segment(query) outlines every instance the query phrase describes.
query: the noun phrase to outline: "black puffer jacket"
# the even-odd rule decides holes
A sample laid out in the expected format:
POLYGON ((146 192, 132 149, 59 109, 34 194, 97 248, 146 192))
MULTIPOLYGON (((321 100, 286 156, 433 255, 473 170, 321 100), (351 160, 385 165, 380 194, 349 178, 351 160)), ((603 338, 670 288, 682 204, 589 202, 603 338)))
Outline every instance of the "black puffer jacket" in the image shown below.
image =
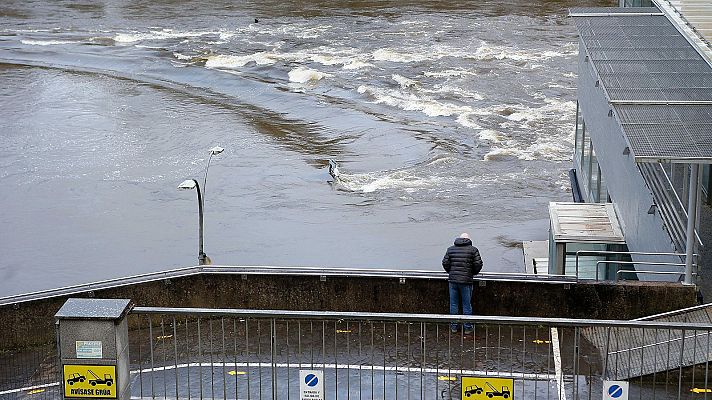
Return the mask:
POLYGON ((449 273, 448 281, 456 283, 472 283, 473 276, 479 273, 483 265, 481 257, 477 248, 473 246, 471 240, 466 238, 457 238, 454 243, 454 246, 449 247, 442 261, 443 268, 449 273))

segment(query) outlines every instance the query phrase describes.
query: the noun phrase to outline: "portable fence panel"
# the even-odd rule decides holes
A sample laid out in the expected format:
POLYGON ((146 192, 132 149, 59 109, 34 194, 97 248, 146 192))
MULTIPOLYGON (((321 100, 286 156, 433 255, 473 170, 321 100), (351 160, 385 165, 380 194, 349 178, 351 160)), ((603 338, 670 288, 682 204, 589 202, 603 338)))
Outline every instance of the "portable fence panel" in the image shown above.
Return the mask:
POLYGON ((26 398, 39 399, 55 399, 61 396, 59 385, 60 375, 58 367, 57 351, 56 346, 52 344, 19 350, 5 350, 0 345, 0 399, 22 399, 26 398))
POLYGON ((538 399, 588 398, 601 396, 601 359, 594 350, 582 355, 580 348, 594 349, 582 337, 579 328, 557 328, 549 326, 474 323, 473 334, 452 331, 449 322, 356 320, 352 319, 311 319, 207 317, 135 314, 131 316, 137 328, 131 332, 132 388, 135 398, 299 399, 303 386, 300 381, 300 371, 316 372, 322 378, 325 399, 458 399, 468 396, 462 386, 463 378, 480 377, 487 379, 510 379, 512 384, 484 387, 483 391, 496 397, 538 399))
MULTIPOLYGON (((300 394, 299 370, 318 371, 323 375, 324 391, 328 398, 363 399, 389 399, 462 398, 461 376, 510 377, 514 379, 511 395, 545 399, 558 392, 550 328, 489 325, 482 324, 474 326, 474 335, 465 335, 462 331, 452 334, 449 323, 409 322, 361 320, 289 320, 277 318, 202 318, 148 315, 134 315, 138 328, 131 332, 132 388, 135 397, 159 398, 298 399, 300 394)), ((569 363, 567 369, 575 368, 575 363, 569 363)))
MULTIPOLYGON (((129 314, 129 342, 132 398, 195 399, 301 399, 304 390, 310 390, 317 398, 332 399, 559 399, 602 399, 605 381, 626 380, 629 384, 628 399, 704 399, 712 395, 709 379, 710 325, 690 324, 691 317, 675 316, 672 322, 571 320, 504 317, 457 317, 430 315, 307 312, 255 310, 168 309, 138 307, 129 314), (472 333, 463 333, 463 323, 472 324, 472 333)), ((51 346, 24 358, 8 351, 0 354, 2 399, 60 398, 56 351, 51 346), (43 383, 44 392, 30 393, 43 383)))

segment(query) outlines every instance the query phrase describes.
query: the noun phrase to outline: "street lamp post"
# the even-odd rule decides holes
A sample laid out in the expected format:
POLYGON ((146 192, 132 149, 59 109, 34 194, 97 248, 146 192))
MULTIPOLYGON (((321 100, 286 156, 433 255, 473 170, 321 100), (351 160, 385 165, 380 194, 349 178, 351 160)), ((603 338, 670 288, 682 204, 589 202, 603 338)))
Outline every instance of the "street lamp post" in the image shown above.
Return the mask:
POLYGON ((211 159, 214 155, 218 155, 224 151, 224 148, 217 146, 209 149, 210 155, 204 177, 203 193, 201 195, 201 190, 198 181, 195 179, 189 179, 182 182, 177 188, 182 189, 191 190, 195 188, 197 192, 198 207, 199 215, 199 241, 198 264, 203 265, 209 264, 207 256, 204 251, 203 239, 204 235, 204 219, 203 212, 205 195, 205 191, 207 183, 207 177, 211 159))
POLYGON ((195 188, 197 192, 198 205, 199 213, 199 242, 198 265, 206 265, 206 254, 204 253, 203 240, 203 233, 204 229, 203 224, 203 201, 199 184, 196 179, 190 179, 182 182, 178 187, 180 189, 185 189, 189 190, 195 188))

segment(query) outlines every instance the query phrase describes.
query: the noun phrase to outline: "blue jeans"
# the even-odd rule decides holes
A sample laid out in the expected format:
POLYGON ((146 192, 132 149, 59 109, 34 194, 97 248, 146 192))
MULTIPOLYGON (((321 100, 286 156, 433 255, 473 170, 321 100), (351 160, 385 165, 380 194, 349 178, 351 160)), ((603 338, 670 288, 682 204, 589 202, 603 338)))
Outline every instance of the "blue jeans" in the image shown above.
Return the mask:
MULTIPOLYGON (((450 308, 450 315, 458 315, 460 306, 462 306, 462 313, 465 315, 472 315, 472 300, 473 284, 449 282, 450 308)), ((464 323, 464 329, 468 331, 473 329, 471 323, 464 323)), ((458 329, 458 323, 451 323, 451 329, 458 329)))

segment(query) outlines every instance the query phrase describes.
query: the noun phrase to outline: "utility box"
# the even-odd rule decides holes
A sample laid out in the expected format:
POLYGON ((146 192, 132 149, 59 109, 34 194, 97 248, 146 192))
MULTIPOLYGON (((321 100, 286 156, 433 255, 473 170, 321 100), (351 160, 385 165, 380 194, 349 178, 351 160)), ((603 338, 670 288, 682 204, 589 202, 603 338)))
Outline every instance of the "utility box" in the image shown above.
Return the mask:
POLYGON ((62 377, 62 391, 64 399, 90 398, 95 399, 130 399, 129 355, 127 314, 132 307, 129 299, 79 299, 73 298, 67 300, 55 315, 60 366, 62 377))

